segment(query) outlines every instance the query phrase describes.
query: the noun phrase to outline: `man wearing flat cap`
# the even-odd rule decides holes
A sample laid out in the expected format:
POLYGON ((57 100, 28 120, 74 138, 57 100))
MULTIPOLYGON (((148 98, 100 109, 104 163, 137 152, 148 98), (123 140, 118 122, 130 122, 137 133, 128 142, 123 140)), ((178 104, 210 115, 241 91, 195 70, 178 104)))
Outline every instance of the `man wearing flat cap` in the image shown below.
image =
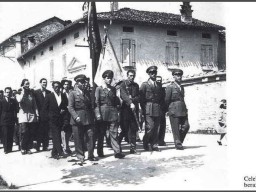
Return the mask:
POLYGON ((166 87, 166 91, 165 102, 166 106, 168 106, 168 110, 170 121, 171 126, 174 140, 176 149, 179 150, 183 150, 183 146, 182 144, 189 129, 188 114, 186 105, 184 99, 184 89, 182 85, 181 84, 183 72, 181 69, 173 69, 172 73, 174 80, 171 84, 166 87))
POLYGON ((148 81, 142 83, 141 87, 140 88, 140 96, 142 112, 145 118, 145 133, 143 139, 143 146, 146 151, 150 150, 149 149, 149 144, 150 144, 153 151, 161 151, 158 147, 158 136, 160 123, 160 119, 163 112, 161 109, 162 103, 164 99, 164 97, 161 86, 157 83, 156 84, 157 68, 156 66, 151 66, 145 71, 148 73, 149 77, 148 81))
POLYGON ((103 85, 96 88, 95 95, 95 102, 96 104, 95 113, 97 121, 98 127, 97 131, 100 132, 97 134, 98 136, 97 151, 99 157, 103 157, 104 156, 103 149, 103 142, 105 133, 108 128, 109 131, 111 143, 111 144, 115 154, 115 158, 120 158, 118 159, 124 158, 125 154, 121 153, 121 147, 118 141, 118 111, 117 107, 120 106, 120 101, 116 94, 116 88, 112 86, 111 85, 113 78, 113 71, 109 70, 106 70, 102 75, 103 81, 104 81, 103 85))
MULTIPOLYGON (((62 114, 63 122, 62 130, 61 132, 61 136, 63 148, 65 153, 69 155, 72 154, 72 151, 70 150, 69 141, 72 134, 72 126, 70 124, 70 120, 71 116, 69 112, 68 111, 64 111, 66 112, 62 114)), ((68 99, 70 90, 72 83, 72 81, 65 79, 61 81, 62 88, 62 92, 66 99, 67 101, 68 99)), ((67 103, 66 103, 67 105, 69 104, 67 103)))
POLYGON ((87 139, 86 138, 88 153, 88 160, 92 161, 96 161, 97 159, 95 158, 93 153, 94 149, 93 140, 94 118, 94 114, 93 109, 91 103, 91 99, 89 91, 87 90, 86 89, 88 82, 89 79, 84 75, 77 75, 74 79, 76 83, 74 87, 74 90, 69 93, 68 105, 68 109, 71 115, 70 124, 72 125, 73 137, 74 135, 75 149, 76 155, 79 161, 82 163, 84 162, 84 154, 85 152, 84 135, 87 139))

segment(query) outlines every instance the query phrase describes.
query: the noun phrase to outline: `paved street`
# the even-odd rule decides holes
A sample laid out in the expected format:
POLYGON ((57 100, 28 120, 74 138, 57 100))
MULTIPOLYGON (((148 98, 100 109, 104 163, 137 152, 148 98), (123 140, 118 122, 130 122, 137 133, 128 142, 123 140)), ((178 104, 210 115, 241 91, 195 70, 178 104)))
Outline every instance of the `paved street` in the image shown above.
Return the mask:
MULTIPOLYGON (((30 155, 23 155, 18 151, 5 155, 0 148, 0 174, 10 186, 11 183, 20 189, 25 190, 31 189, 36 190, 45 190, 49 189, 58 190, 179 190, 211 190, 226 189, 228 184, 227 173, 227 145, 218 146, 216 141, 219 135, 210 135, 188 134, 184 144, 186 150, 182 151, 175 150, 171 133, 167 133, 166 138, 167 146, 161 148, 163 152, 145 152, 142 148, 142 143, 138 143, 138 148, 142 155, 130 155, 128 146, 125 141, 122 143, 123 151, 127 156, 123 159, 114 159, 113 152, 110 148, 104 148, 106 157, 101 159, 95 164, 88 161, 82 166, 75 164, 75 157, 69 157, 66 159, 57 160, 50 158, 50 151, 37 153, 30 155)), ((74 150, 73 142, 72 144, 72 150, 74 150)), ((15 145, 14 150, 17 149, 15 145)))

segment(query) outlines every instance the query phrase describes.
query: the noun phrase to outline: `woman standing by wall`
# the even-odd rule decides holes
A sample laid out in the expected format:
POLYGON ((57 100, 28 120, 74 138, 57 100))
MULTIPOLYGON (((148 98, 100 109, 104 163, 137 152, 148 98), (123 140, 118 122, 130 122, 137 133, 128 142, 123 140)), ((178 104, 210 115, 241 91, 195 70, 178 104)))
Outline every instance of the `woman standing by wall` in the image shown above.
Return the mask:
POLYGON ((20 106, 19 117, 20 128, 21 144, 21 151, 22 155, 26 154, 30 154, 33 153, 29 150, 32 148, 33 140, 33 133, 36 125, 34 124, 37 122, 39 114, 34 95, 31 89, 29 88, 30 84, 28 79, 23 79, 21 85, 22 89, 20 95, 17 95, 17 102, 18 100, 20 106))

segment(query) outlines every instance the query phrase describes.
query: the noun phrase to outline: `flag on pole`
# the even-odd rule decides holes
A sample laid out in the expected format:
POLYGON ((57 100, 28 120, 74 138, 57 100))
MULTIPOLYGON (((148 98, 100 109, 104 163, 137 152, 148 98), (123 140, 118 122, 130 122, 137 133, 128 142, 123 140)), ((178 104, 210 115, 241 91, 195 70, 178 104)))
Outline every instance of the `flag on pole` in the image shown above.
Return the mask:
POLYGON ((105 36, 103 48, 100 55, 99 63, 96 74, 94 79, 94 83, 98 85, 96 86, 101 86, 103 82, 102 77, 103 72, 106 70, 112 70, 114 73, 114 75, 112 83, 113 86, 124 79, 123 70, 118 61, 117 57, 110 39, 107 33, 106 32, 105 36))
POLYGON ((88 41, 90 49, 90 56, 92 60, 92 77, 94 78, 99 61, 100 54, 101 52, 102 46, 99 29, 98 23, 97 19, 96 6, 95 2, 88 2, 88 29, 87 33, 88 37, 88 41))

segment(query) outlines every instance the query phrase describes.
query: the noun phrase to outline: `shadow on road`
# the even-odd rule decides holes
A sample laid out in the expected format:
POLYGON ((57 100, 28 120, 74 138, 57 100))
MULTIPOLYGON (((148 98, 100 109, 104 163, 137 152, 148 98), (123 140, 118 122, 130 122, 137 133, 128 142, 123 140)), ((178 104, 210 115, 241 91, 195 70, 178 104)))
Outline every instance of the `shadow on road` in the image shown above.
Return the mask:
POLYGON ((200 159, 205 155, 189 155, 187 156, 175 157, 169 158, 149 159, 145 159, 145 157, 140 156, 136 156, 119 160, 108 162, 104 162, 104 164, 97 164, 99 165, 81 167, 70 170, 62 170, 65 174, 63 183, 73 183, 77 182, 85 186, 89 187, 94 186, 98 184, 103 184, 107 186, 117 186, 126 184, 130 184, 137 185, 145 182, 148 178, 153 177, 158 177, 163 174, 173 172, 178 169, 183 168, 195 168, 199 167, 203 165, 203 161, 200 159))

